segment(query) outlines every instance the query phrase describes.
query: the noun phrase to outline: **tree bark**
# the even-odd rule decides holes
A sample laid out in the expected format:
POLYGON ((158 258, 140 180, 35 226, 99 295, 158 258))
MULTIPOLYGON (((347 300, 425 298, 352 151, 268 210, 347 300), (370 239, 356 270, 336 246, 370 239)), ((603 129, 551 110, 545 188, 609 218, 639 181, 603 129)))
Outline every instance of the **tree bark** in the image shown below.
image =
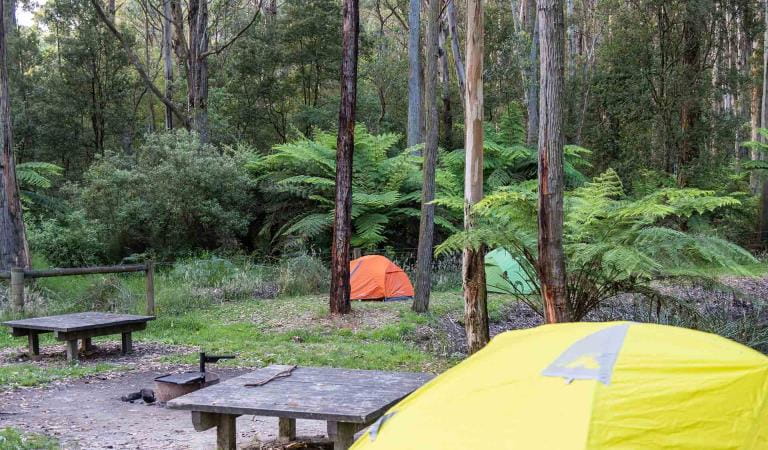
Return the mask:
POLYGON ((528 31, 531 41, 527 79, 528 84, 527 89, 527 144, 530 148, 536 146, 539 132, 539 32, 537 23, 536 4, 536 0, 527 0, 528 13, 526 17, 526 30, 528 31))
MULTIPOLYGON (((768 1, 764 1, 764 19, 765 29, 763 37, 763 62, 762 83, 761 114, 760 127, 764 129, 768 128, 768 1)), ((760 203, 760 217, 758 234, 761 242, 768 242, 768 183, 764 174, 763 176, 760 203)), ((761 155, 761 159, 766 159, 766 155, 761 155)), ((765 143, 765 138, 761 137, 761 141, 765 143)))
POLYGON ((336 162, 336 185, 334 223, 332 234, 330 310, 331 314, 345 314, 351 312, 350 297, 349 267, 350 255, 351 218, 352 188, 352 170, 354 143, 358 54, 359 12, 358 0, 343 0, 342 58, 341 71, 341 94, 336 162))
POLYGON ((690 80, 685 87, 687 91, 684 95, 680 111, 681 133, 682 137, 677 160, 677 179, 679 187, 685 186, 689 183, 688 165, 700 155, 700 140, 697 135, 701 113, 701 109, 698 102, 701 77, 699 73, 700 69, 701 40, 701 19, 695 10, 695 6, 689 2, 683 22, 682 64, 685 76, 690 80))
POLYGON ((7 271, 14 267, 30 268, 30 260, 16 175, 15 160, 13 152, 13 141, 11 107, 7 58, 8 49, 7 47, 5 2, 0 1, 0 123, 2 129, 2 148, 0 177, 0 269, 7 271))
POLYGON ((417 312, 424 312, 428 310, 431 288, 434 230, 434 216, 435 206, 431 203, 434 199, 435 191, 435 176, 437 160, 439 132, 439 123, 437 97, 439 51, 440 13, 441 0, 428 0, 428 8, 425 39, 426 49, 425 94, 426 106, 426 137, 423 155, 423 178, 420 225, 417 255, 416 293, 412 308, 417 312))
POLYGON ((192 120, 192 128, 197 131, 201 142, 206 143, 210 141, 209 133, 207 105, 208 95, 208 64, 206 55, 209 46, 208 23, 208 0, 189 0, 188 22, 190 35, 189 40, 189 46, 188 107, 192 120))
POLYGON ((422 116, 421 69, 420 44, 420 6, 421 0, 410 0, 410 6, 408 20, 409 27, 408 50, 409 69, 408 80, 408 113, 407 136, 407 145, 410 147, 419 144, 423 142, 421 130, 422 116))
MULTIPOLYGON (((171 19, 172 15, 171 4, 171 0, 163 0, 163 17, 162 54, 164 66, 164 94, 166 98, 173 99, 173 67, 172 44, 172 23, 171 19)), ((173 110, 167 105, 165 105, 165 129, 169 130, 173 129, 173 110)))
POLYGON ((539 114, 540 120, 538 140, 538 250, 539 256, 538 265, 546 322, 554 323, 568 320, 565 262, 562 238, 564 217, 563 208, 564 185, 563 152, 564 139, 563 132, 564 62, 564 25, 562 0, 539 0, 537 18, 540 37, 540 83, 541 93, 539 114))
POLYGON ((448 58, 446 45, 449 38, 449 34, 447 24, 445 20, 441 20, 441 28, 439 38, 440 70, 442 89, 441 91, 443 108, 442 113, 443 133, 443 147, 446 149, 453 149, 453 117, 451 97, 450 80, 448 58))
MULTIPOLYGON (((468 0, 466 53, 467 57, 467 75, 465 113, 465 176, 464 226, 467 231, 474 229, 474 215, 471 208, 483 198, 483 67, 484 39, 483 0, 468 0)), ((484 266, 484 249, 465 248, 463 255, 462 274, 465 309, 465 327, 469 353, 475 353, 489 342, 489 331, 487 307, 487 296, 484 266)))
POLYGON ((457 20, 457 16, 453 0, 446 0, 446 13, 451 40, 451 44, 454 63, 462 103, 466 102, 465 98, 466 84, 466 75, 459 40, 457 20))

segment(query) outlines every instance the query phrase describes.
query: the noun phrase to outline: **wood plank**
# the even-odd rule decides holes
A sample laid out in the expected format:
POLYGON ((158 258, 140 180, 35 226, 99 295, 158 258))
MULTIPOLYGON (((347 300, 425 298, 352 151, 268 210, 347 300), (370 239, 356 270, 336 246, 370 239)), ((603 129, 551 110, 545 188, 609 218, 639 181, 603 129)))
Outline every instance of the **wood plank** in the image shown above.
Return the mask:
POLYGON ((288 418, 280 417, 278 425, 279 426, 278 439, 281 443, 287 443, 296 440, 296 420, 292 418, 288 418))
POLYGON ((120 336, 122 336, 121 343, 121 353, 124 355, 129 354, 133 352, 132 345, 132 332, 125 332, 120 336))
POLYGON ((192 411, 191 416, 194 429, 199 432, 208 430, 209 429, 218 426, 219 422, 219 415, 214 413, 201 412, 197 411, 192 411))
POLYGON ((73 362, 78 362, 78 340, 72 340, 66 341, 66 356, 68 361, 73 362))
POLYGON ((222 414, 219 417, 219 423, 217 429, 217 450, 236 450, 236 439, 237 435, 236 430, 236 415, 222 414))
POLYGON ((57 340, 61 340, 82 339, 94 337, 111 335, 144 330, 146 327, 146 323, 133 323, 114 326, 105 326, 101 328, 95 328, 77 331, 65 332, 57 331, 53 332, 57 340))
POLYGON ((167 404, 168 408, 235 414, 244 414, 320 420, 354 423, 368 423, 378 417, 387 409, 431 378, 428 374, 403 374, 374 371, 356 371, 344 369, 316 368, 301 367, 294 370, 291 376, 274 380, 262 386, 245 388, 244 384, 259 380, 284 370, 287 366, 274 365, 224 382, 173 400, 167 404), (386 381, 377 384, 372 375, 376 372, 386 381), (338 372, 341 376, 335 376, 333 372, 338 372))
POLYGON ((336 426, 336 434, 333 439, 334 443, 334 450, 346 450, 350 448, 354 442, 354 435, 357 430, 356 424, 340 422, 336 426))
POLYGON ((116 314, 97 312, 85 312, 81 313, 68 314, 25 319, 3 322, 2 324, 13 328, 26 329, 33 329, 64 332, 69 332, 135 323, 146 323, 147 321, 154 320, 154 316, 143 316, 124 314, 116 314))
POLYGON ((39 345, 39 340, 38 333, 34 332, 30 332, 28 335, 28 348, 29 358, 34 360, 39 359, 40 352, 39 345))

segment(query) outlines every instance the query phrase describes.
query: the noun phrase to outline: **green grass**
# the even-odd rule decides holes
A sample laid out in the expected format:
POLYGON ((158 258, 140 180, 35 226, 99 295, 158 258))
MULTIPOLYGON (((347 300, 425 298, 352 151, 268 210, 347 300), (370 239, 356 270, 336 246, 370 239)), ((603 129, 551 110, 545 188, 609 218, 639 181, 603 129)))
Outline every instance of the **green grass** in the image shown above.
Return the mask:
POLYGON ((19 363, 0 366, 0 387, 32 387, 47 384, 59 380, 70 378, 78 378, 117 369, 119 367, 112 364, 102 363, 90 365, 64 365, 57 367, 43 367, 29 363, 19 363))
POLYGON ((58 442, 53 438, 43 435, 27 433, 23 433, 13 428, 0 429, 0 449, 11 450, 51 450, 60 448, 58 442))
MULTIPOLYGON (((273 299, 254 299, 252 293, 261 283, 273 281, 264 266, 242 265, 232 268, 217 266, 212 277, 200 272, 207 266, 186 262, 187 266, 165 267, 156 276, 157 320, 151 322, 146 330, 133 336, 136 341, 150 341, 188 347, 189 351, 165 356, 162 361, 171 364, 196 362, 196 351, 237 354, 237 359, 221 362, 225 365, 254 367, 277 363, 371 369, 440 372, 456 363, 459 357, 445 352, 447 336, 439 325, 439 318, 447 315, 459 321, 463 314, 463 299, 458 291, 433 292, 429 314, 420 315, 410 311, 411 302, 353 302, 353 314, 335 319, 328 314, 327 295, 279 296, 273 299)), ((41 299, 27 315, 50 314, 88 310, 112 310, 136 313, 144 313, 144 278, 139 274, 49 278, 37 280, 29 297, 41 299)), ((77 365, 28 362, 0 365, 0 387, 43 385, 55 380, 80 377, 101 372, 126 369, 115 364, 95 364, 84 361, 77 365)), ((279 271, 282 292, 300 292, 304 280, 300 271, 279 271)), ((0 349, 23 348, 26 341, 1 332, 0 349)), ((488 308, 491 318, 499 317, 509 299, 493 296, 488 308)), ((51 334, 41 335, 41 346, 56 344, 51 334)), ((95 340, 96 345, 106 339, 116 340, 114 336, 95 340)), ((307 283, 317 285, 316 274, 307 283)))

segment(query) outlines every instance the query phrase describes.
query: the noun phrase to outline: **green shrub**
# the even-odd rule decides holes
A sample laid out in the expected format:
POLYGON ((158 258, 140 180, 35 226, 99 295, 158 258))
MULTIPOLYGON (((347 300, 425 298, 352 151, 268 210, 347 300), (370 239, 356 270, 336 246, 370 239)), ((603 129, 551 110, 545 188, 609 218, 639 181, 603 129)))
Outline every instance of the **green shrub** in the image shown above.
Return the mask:
POLYGON ((60 217, 30 223, 27 228, 29 244, 33 253, 42 254, 49 263, 56 267, 77 267, 95 265, 104 262, 106 258, 105 232, 101 224, 97 221, 86 218, 85 213, 81 211, 74 211, 60 217))
POLYGON ((315 256, 307 254, 301 254, 301 255, 285 258, 280 261, 277 268, 278 272, 278 281, 280 288, 280 294, 288 296, 294 296, 312 294, 316 294, 328 291, 329 287, 330 274, 329 269, 324 262, 315 256))
POLYGON ((73 203, 82 206, 87 219, 95 221, 104 229, 102 235, 109 259, 117 260, 125 256, 150 250, 162 257, 174 256, 204 249, 228 249, 248 246, 249 227, 256 217, 255 183, 245 170, 245 162, 253 157, 248 148, 217 148, 201 144, 195 134, 179 131, 149 135, 145 143, 132 155, 107 154, 88 169, 81 184, 68 187, 73 203))

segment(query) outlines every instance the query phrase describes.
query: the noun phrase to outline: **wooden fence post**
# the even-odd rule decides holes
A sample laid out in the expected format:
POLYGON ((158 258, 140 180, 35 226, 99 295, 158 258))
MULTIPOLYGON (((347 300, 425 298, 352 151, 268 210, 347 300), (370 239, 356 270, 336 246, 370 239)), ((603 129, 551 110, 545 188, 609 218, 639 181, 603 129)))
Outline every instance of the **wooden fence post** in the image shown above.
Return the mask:
POLYGON ((151 259, 145 262, 146 285, 147 315, 155 315, 154 278, 154 263, 151 259))
POLYGON ((24 268, 14 267, 10 270, 11 277, 10 290, 10 294, 13 311, 17 313, 24 313, 24 268))

